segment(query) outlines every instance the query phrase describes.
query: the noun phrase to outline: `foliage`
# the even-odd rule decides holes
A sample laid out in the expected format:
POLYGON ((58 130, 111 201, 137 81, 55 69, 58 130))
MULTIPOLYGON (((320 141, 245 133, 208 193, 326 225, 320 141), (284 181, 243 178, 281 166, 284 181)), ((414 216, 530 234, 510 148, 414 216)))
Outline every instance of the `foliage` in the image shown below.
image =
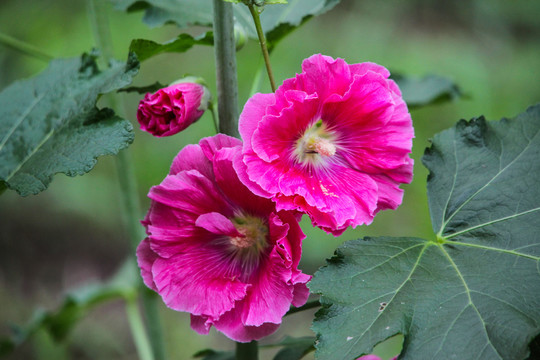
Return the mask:
MULTIPOLYGON (((190 25, 212 26, 212 0, 111 0, 117 9, 130 12, 145 10, 143 21, 151 27, 161 26, 168 23, 174 23, 182 29, 190 25)), ((281 4, 265 7, 261 15, 262 26, 270 50, 283 38, 313 16, 319 15, 333 8, 340 0, 292 0, 285 4, 281 4)), ((253 39, 258 39, 256 30, 247 7, 242 4, 235 4, 234 9, 236 20, 246 31, 249 37, 253 39)))
POLYGON ((479 359, 524 359, 528 353, 528 344, 539 331, 540 313, 540 242, 537 235, 540 230, 540 188, 534 185, 540 173, 540 104, 513 119, 503 119, 497 122, 488 122, 482 117, 467 122, 462 120, 453 128, 436 135, 423 160, 430 171, 428 182, 428 195, 433 228, 436 235, 430 240, 415 238, 369 238, 348 242, 341 246, 325 268, 320 269, 310 284, 311 291, 322 294, 321 301, 323 307, 316 315, 314 329, 318 334, 317 359, 351 359, 370 352, 375 344, 399 332, 405 335, 404 349, 399 359, 468 358, 473 354, 479 359))
POLYGON ((436 75, 429 75, 420 79, 399 74, 394 74, 392 77, 396 82, 402 92, 403 97, 409 108, 410 109, 443 102, 455 100, 463 96, 461 89, 449 79, 436 75))
POLYGON ((54 60, 44 72, 32 79, 17 82, 0 92, 0 134, 3 134, 0 143, 0 181, 23 196, 38 193, 46 189, 54 174, 62 172, 70 176, 82 175, 92 169, 98 156, 116 153, 130 144, 133 139, 132 127, 129 122, 120 118, 110 109, 97 109, 96 103, 100 95, 111 92, 128 85, 137 72, 139 63, 134 56, 130 57, 127 64, 113 61, 108 69, 102 71, 98 69, 95 56, 85 54, 80 58, 64 60, 54 60))
POLYGON ((87 285, 73 291, 66 295, 61 306, 56 311, 47 311, 39 309, 35 312, 33 317, 24 327, 12 326, 13 335, 9 338, 0 339, 0 355, 7 354, 12 351, 15 347, 23 343, 32 335, 41 329, 47 330, 54 340, 59 341, 65 340, 72 329, 77 323, 95 307, 110 300, 123 299, 130 301, 136 296, 140 282, 137 274, 135 270, 137 265, 132 261, 126 261, 112 279, 105 283, 101 284, 97 283, 87 285))

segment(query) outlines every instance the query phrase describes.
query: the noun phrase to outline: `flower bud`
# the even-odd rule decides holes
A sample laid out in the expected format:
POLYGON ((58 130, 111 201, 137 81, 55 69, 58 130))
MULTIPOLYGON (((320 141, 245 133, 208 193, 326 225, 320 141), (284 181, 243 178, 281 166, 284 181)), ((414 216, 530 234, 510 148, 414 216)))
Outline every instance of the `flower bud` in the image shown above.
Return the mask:
POLYGON ((247 33, 243 26, 236 22, 235 22, 234 26, 234 30, 235 46, 236 51, 238 51, 242 49, 246 43, 248 38, 247 33))
POLYGON ((181 82, 176 82, 165 88, 159 90, 153 94, 149 93, 145 95, 144 99, 140 101, 137 113, 137 118, 142 130, 158 137, 171 136, 183 130, 200 118, 209 105, 210 97, 210 92, 206 87, 198 83, 192 82, 181 82))

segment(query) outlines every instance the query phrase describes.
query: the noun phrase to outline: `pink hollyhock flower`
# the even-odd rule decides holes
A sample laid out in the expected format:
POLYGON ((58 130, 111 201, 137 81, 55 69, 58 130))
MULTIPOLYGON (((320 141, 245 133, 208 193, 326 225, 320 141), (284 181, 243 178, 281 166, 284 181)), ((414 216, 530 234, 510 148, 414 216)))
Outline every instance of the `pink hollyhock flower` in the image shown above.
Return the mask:
POLYGON ((283 83, 274 94, 256 94, 248 100, 240 117, 239 131, 244 141, 242 161, 234 166, 245 169, 241 181, 257 195, 269 198, 276 202, 277 209, 297 210, 307 213, 315 225, 337 236, 348 227, 371 223, 377 212, 386 209, 395 209, 401 204, 403 192, 399 187, 400 183, 409 183, 412 179, 413 160, 409 156, 414 135, 410 114, 397 86, 389 77, 388 69, 373 63, 348 64, 343 60, 317 54, 303 61, 301 73, 283 83))
POLYGON ((187 145, 174 159, 170 172, 160 185, 152 187, 148 195, 152 201, 144 222, 148 236, 137 248, 138 263, 145 284, 160 294, 166 305, 174 310, 191 312, 191 328, 202 334, 207 334, 212 325, 235 341, 246 342, 259 339, 276 331, 291 305, 302 306, 310 295, 305 283, 311 278, 297 269, 301 255, 301 241, 305 236, 298 225, 297 218, 290 212, 276 211, 273 201, 253 195, 240 181, 233 167, 234 158, 241 156, 241 140, 219 134, 213 137, 202 139, 199 145, 187 145))
POLYGON ((137 114, 137 118, 142 130, 158 137, 171 136, 183 130, 196 121, 201 117, 208 106, 210 95, 209 91, 202 85, 195 83, 181 82, 159 90, 151 95, 149 92, 139 104, 137 114))

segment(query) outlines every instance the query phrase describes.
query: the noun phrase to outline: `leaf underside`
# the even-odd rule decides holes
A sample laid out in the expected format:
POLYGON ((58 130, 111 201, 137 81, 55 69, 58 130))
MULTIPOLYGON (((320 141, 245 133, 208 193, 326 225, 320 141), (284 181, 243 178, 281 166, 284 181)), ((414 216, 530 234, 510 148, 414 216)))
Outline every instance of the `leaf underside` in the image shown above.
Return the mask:
POLYGON ((489 122, 482 118, 459 122, 456 126, 435 136, 431 148, 427 149, 423 161, 430 171, 428 182, 428 196, 435 237, 429 240, 414 238, 369 238, 347 242, 337 249, 335 256, 314 277, 309 285, 311 292, 320 293, 322 306, 312 327, 318 334, 317 359, 352 359, 371 352, 376 344, 398 333, 404 334, 404 347, 399 359, 417 360, 428 359, 525 359, 529 352, 528 344, 540 331, 540 108, 535 105, 514 119, 489 122))
POLYGON ((138 70, 138 62, 133 56, 127 63, 113 62, 107 70, 99 71, 94 56, 84 55, 80 58, 53 60, 46 70, 34 78, 14 83, 0 93, 0 181, 23 196, 39 193, 47 188, 54 174, 62 172, 69 176, 81 175, 91 170, 95 164, 97 156, 113 154, 126 147, 133 141, 132 125, 128 121, 117 117, 111 109, 98 109, 95 104, 100 95, 116 90, 129 84, 138 70))

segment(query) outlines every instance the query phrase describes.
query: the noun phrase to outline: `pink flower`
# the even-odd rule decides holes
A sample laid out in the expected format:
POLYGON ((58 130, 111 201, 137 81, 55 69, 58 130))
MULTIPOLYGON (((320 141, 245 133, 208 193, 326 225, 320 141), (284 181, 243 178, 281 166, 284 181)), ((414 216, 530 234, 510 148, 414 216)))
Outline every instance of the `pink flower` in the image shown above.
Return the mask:
POLYGON ((257 195, 269 198, 276 202, 277 209, 297 210, 308 214, 314 224, 335 235, 341 234, 347 227, 371 223, 377 212, 386 209, 395 209, 401 204, 403 192, 399 187, 400 183, 409 183, 412 179, 413 160, 409 156, 414 135, 411 118, 397 85, 389 77, 388 69, 373 63, 348 64, 342 59, 335 59, 318 54, 304 60, 301 73, 283 83, 274 94, 255 94, 246 104, 240 117, 239 130, 244 141, 242 162, 234 165, 243 169, 242 182, 257 195))
POLYGON ((299 307, 305 303, 309 294, 306 283, 311 278, 297 269, 301 255, 301 242, 304 236, 293 213, 276 210, 273 201, 253 195, 239 180, 233 166, 234 158, 241 156, 241 142, 237 139, 220 134, 213 137, 202 139, 199 145, 187 145, 174 159, 170 172, 160 185, 152 187, 148 195, 152 201, 150 209, 144 221, 148 236, 137 248, 138 261, 145 284, 159 293, 167 306, 178 311, 191 312, 191 328, 202 334, 207 334, 212 325, 235 341, 246 342, 259 339, 276 331, 291 304, 299 307))
POLYGON ((139 104, 137 114, 137 118, 142 130, 158 137, 171 136, 183 130, 199 119, 207 108, 210 97, 209 91, 202 85, 196 83, 182 82, 159 90, 151 95, 149 92, 139 104))

